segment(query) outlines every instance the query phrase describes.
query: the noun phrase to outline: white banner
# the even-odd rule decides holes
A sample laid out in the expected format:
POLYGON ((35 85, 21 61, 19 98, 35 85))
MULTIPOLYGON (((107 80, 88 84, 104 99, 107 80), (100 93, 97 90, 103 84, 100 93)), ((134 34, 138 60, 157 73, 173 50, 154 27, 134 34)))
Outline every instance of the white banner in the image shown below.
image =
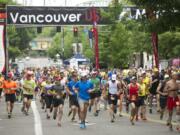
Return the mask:
POLYGON ((0 25, 0 72, 2 72, 5 66, 5 57, 4 44, 4 34, 3 36, 4 30, 4 25, 0 25))

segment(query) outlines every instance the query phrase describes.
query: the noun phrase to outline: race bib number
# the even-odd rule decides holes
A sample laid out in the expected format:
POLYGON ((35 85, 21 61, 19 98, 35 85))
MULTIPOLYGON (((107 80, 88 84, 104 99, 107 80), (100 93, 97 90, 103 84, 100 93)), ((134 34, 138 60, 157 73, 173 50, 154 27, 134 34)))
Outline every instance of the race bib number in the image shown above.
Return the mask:
POLYGON ((33 91, 29 88, 25 88, 27 87, 24 88, 25 92, 30 93, 33 91))
POLYGON ((136 100, 136 95, 132 95, 131 100, 134 101, 136 100))
POLYGON ((10 93, 12 91, 9 89, 8 88, 7 93, 10 93))
POLYGON ((115 97, 113 96, 111 96, 111 100, 115 100, 115 97))
POLYGON ((62 98, 58 95, 55 97, 58 99, 62 98))

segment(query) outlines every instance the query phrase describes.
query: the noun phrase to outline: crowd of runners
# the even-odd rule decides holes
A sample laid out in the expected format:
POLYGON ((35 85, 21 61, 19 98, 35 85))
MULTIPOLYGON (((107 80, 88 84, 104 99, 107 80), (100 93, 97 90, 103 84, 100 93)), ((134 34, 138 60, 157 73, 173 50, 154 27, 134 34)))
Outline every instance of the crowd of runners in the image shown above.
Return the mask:
POLYGON ((129 69, 121 70, 117 69, 109 70, 97 70, 95 69, 91 71, 86 68, 78 69, 80 70, 64 69, 66 68, 59 69, 55 67, 46 67, 42 69, 38 68, 26 68, 21 74, 16 70, 10 71, 5 78, 1 73, 0 78, 0 99, 4 96, 7 104, 7 112, 8 118, 11 118, 14 106, 14 102, 23 102, 21 112, 28 116, 32 100, 40 101, 42 110, 44 109, 48 120, 51 119, 57 120, 57 124, 60 128, 62 121, 63 113, 66 113, 70 117, 72 122, 78 120, 82 129, 86 128, 87 116, 87 112, 93 113, 94 117, 98 117, 101 111, 109 110, 109 119, 111 123, 115 122, 117 115, 122 118, 124 109, 130 116, 130 121, 132 125, 135 125, 135 121, 141 119, 146 122, 147 118, 147 110, 150 114, 155 113, 153 107, 154 105, 156 107, 156 111, 159 113, 160 119, 167 119, 167 125, 172 131, 173 127, 172 122, 173 112, 176 113, 176 120, 177 124, 176 129, 180 132, 180 70, 172 67, 166 70, 159 71, 157 68, 151 70, 135 69, 129 69), (64 112, 64 103, 69 103, 69 112, 64 112), (164 113, 168 111, 168 117, 164 118, 164 113), (66 99, 69 102, 65 102, 66 99))

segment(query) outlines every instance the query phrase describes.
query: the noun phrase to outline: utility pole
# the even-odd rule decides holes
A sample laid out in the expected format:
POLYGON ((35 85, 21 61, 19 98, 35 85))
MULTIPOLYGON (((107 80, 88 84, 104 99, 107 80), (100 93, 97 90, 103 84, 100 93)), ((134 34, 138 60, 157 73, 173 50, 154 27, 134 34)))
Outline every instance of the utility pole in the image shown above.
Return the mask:
POLYGON ((97 12, 95 8, 93 7, 91 11, 92 13, 93 18, 92 16, 93 26, 93 30, 95 42, 94 42, 95 56, 95 65, 96 69, 97 69, 101 68, 99 66, 99 53, 98 40, 98 36, 97 21, 97 16, 95 15, 97 15, 96 11, 97 12))
MULTIPOLYGON (((62 57, 64 61, 64 27, 62 25, 62 40, 61 44, 62 48, 62 57)), ((66 8, 67 1, 65 0, 65 6, 66 8)))
POLYGON ((62 28, 62 36, 61 41, 62 53, 62 58, 64 61, 64 28, 62 28))

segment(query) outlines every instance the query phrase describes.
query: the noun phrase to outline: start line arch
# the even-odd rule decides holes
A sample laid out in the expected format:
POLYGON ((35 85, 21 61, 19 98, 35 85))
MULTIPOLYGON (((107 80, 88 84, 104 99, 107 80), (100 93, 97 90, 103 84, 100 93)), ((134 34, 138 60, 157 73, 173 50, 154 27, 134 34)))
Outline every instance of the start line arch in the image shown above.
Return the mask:
MULTIPOLYGON (((98 37, 98 33, 97 26, 102 25, 106 25, 112 23, 108 19, 101 16, 101 11, 108 11, 108 7, 50 7, 28 6, 7 6, 4 4, 0 4, 0 44, 4 49, 0 49, 0 55, 5 57, 1 59, 0 60, 0 72, 2 72, 2 69, 6 74, 8 70, 8 54, 6 42, 6 26, 8 25, 21 26, 25 27, 30 26, 58 26, 77 25, 93 25, 94 46, 95 56, 95 64, 97 69, 99 69, 99 58, 98 37)), ((120 15, 121 18, 126 11, 130 12, 129 17, 129 18, 133 19, 137 19, 143 15, 141 14, 145 14, 145 11, 141 9, 137 9, 136 7, 123 7, 123 11, 120 15)))
POLYGON ((4 15, 2 23, 0 23, 1 27, 0 28, 0 33, 2 29, 2 33, 3 37, 1 41, 2 41, 2 45, 5 49, 0 49, 6 53, 2 54, 2 55, 4 59, 0 62, 0 67, 2 67, 1 71, 5 72, 7 75, 8 69, 8 64, 9 66, 8 59, 8 54, 6 42, 6 26, 10 25, 17 26, 21 26, 25 27, 30 26, 36 27, 43 26, 57 26, 78 25, 93 25, 93 33, 95 42, 94 43, 95 58, 96 68, 99 69, 99 56, 98 41, 98 37, 97 24, 100 25, 105 25, 110 23, 108 20, 101 17, 101 11, 108 8, 102 7, 48 7, 28 6, 9 6, 3 5, 0 11, 0 20, 2 12, 4 15))

